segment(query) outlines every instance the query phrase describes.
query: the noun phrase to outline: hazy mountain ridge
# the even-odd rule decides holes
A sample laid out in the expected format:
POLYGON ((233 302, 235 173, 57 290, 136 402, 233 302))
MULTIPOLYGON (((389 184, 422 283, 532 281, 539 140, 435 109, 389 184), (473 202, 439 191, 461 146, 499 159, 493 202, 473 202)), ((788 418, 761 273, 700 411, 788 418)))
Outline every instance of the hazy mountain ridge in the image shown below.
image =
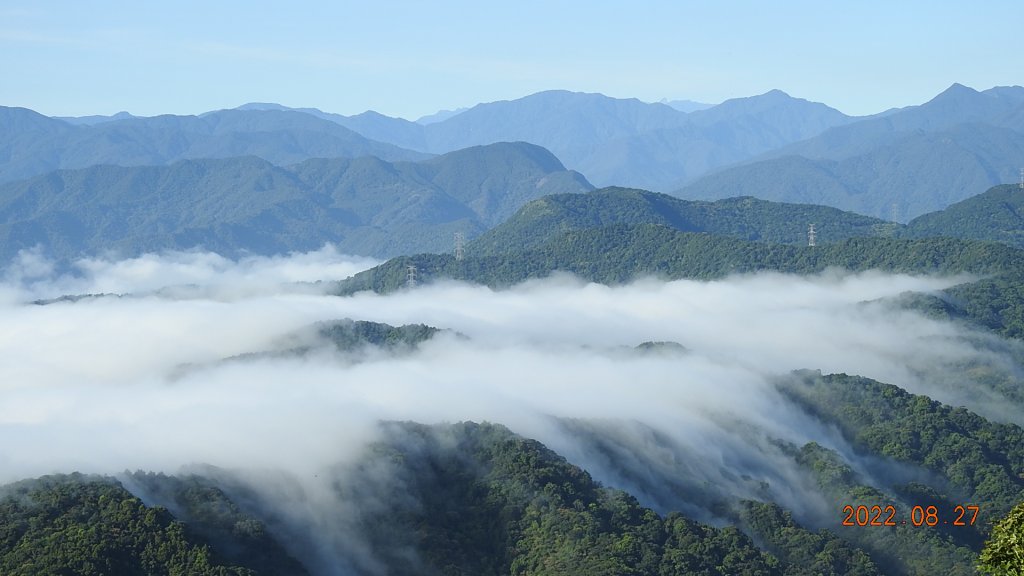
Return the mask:
POLYGON ((782 91, 775 89, 759 96, 731 99, 709 108, 691 113, 689 117, 692 121, 705 126, 728 123, 736 123, 751 130, 761 126, 773 132, 774 138, 779 142, 798 142, 817 135, 831 128, 852 123, 858 120, 824 104, 793 97, 782 91))
POLYGON ((75 125, 42 116, 28 110, 0 107, 0 169, 0 182, 27 178, 57 169, 76 169, 102 164, 127 166, 162 165, 185 159, 218 158, 253 155, 279 165, 285 165, 316 157, 354 157, 372 155, 389 160, 421 160, 429 155, 370 140, 336 123, 300 112, 276 110, 224 110, 197 116, 161 116, 108 121, 91 125, 75 125))
POLYGON ((1024 87, 997 87, 980 92, 959 84, 954 84, 929 101, 920 105, 891 110, 881 114, 866 117, 849 125, 830 128, 815 136, 765 155, 765 157, 795 155, 816 159, 820 158, 837 160, 865 153, 880 145, 891 143, 893 138, 900 138, 904 133, 940 132, 952 129, 961 124, 982 124, 1007 127, 1008 120, 1024 106, 1024 87))
POLYGON ((401 147, 424 152, 428 150, 424 136, 418 122, 414 123, 401 118, 390 117, 371 110, 351 116, 325 112, 316 108, 293 108, 274 103, 246 103, 235 110, 269 110, 292 111, 305 113, 339 124, 373 140, 385 141, 401 147))
POLYGON ((684 198, 709 199, 746 195, 771 200, 818 203, 890 219, 896 217, 903 221, 963 199, 973 192, 1010 180, 1024 145, 1024 87, 995 87, 981 92, 956 84, 926 103, 862 118, 849 117, 823 104, 794 98, 777 89, 754 97, 732 99, 705 109, 683 112, 661 103, 552 90, 513 100, 484 103, 422 124, 369 111, 351 117, 310 108, 290 108, 276 104, 254 103, 190 118, 209 124, 198 127, 180 117, 138 118, 69 127, 97 130, 84 146, 75 145, 83 137, 65 126, 47 126, 48 139, 67 142, 58 147, 13 133, 5 168, 0 165, 0 178, 11 179, 41 173, 56 167, 81 167, 98 163, 134 165, 163 163, 182 158, 257 155, 282 166, 311 157, 377 155, 387 160, 414 159, 409 153, 351 140, 355 134, 324 134, 325 124, 344 127, 363 137, 424 154, 446 153, 462 148, 505 141, 525 141, 550 149, 567 167, 580 171, 597 185, 627 186, 672 193, 684 198), (296 144, 283 140, 282 114, 296 122, 296 144), (179 118, 184 135, 172 136, 167 118, 179 118), (144 135, 126 126, 160 126, 156 134, 144 135), (242 122, 231 114, 263 114, 261 121, 242 122), (275 136, 252 134, 255 124, 264 124, 275 136), (197 130, 210 132, 195 142, 182 143, 197 130), (316 118, 315 126, 295 115, 316 118), (792 161, 792 155, 811 160, 792 161))
POLYGON ((790 98, 777 90, 761 96, 727 101, 712 108, 687 114, 661 104, 648 104, 633 100, 617 100, 598 95, 553 91, 544 92, 513 101, 481 104, 449 120, 428 127, 428 142, 433 150, 508 139, 534 142, 551 150, 567 165, 579 170, 598 185, 628 185, 659 190, 670 189, 672 185, 723 165, 738 161, 806 136, 809 126, 844 122, 846 117, 838 113, 821 116, 821 106, 790 98), (802 118, 795 127, 792 119, 802 118))
POLYGON ((825 130, 818 136, 773 151, 735 167, 711 174, 673 193, 682 197, 710 199, 746 194, 777 201, 820 203, 888 219, 895 217, 903 221, 953 204, 989 187, 1016 180, 1018 159, 1024 156, 1024 133, 1020 119, 1024 117, 1024 87, 995 88, 981 92, 956 84, 927 103, 825 130))
POLYGON ((686 99, 680 100, 661 99, 658 103, 664 104, 682 112, 688 113, 709 108, 715 105, 686 99))
POLYGON ((685 198, 708 199, 747 195, 771 200, 818 203, 892 219, 895 202, 900 221, 944 207, 979 190, 1010 180, 1021 153, 1020 135, 1024 129, 1024 87, 997 87, 980 92, 956 83, 929 102, 861 118, 850 117, 823 104, 792 98, 777 89, 759 96, 729 100, 706 109, 685 113, 635 101, 559 91, 543 92, 515 100, 480 104, 451 119, 430 124, 416 135, 407 127, 363 127, 369 137, 414 146, 422 140, 420 151, 442 152, 454 147, 504 140, 525 140, 547 147, 568 166, 579 170, 597 185, 622 185, 669 192, 685 198), (811 160, 794 164, 791 155, 811 160), (786 176, 776 174, 782 165, 786 176))
POLYGON ((7 260, 19 250, 40 245, 55 258, 74 258, 113 249, 125 255, 200 246, 232 255, 243 251, 266 254, 315 249, 329 241, 352 253, 387 255, 451 247, 453 232, 462 231, 469 239, 516 210, 521 203, 549 193, 566 191, 583 192, 592 188, 580 174, 566 171, 549 152, 523 143, 473 148, 420 163, 390 163, 376 158, 311 160, 283 168, 255 157, 212 160, 186 160, 167 166, 124 167, 104 166, 55 172, 28 180, 0 185, 0 234, 7 260))
POLYGON ((95 115, 72 117, 52 117, 55 119, 67 122, 76 125, 93 125, 111 121, 131 119, 137 118, 137 116, 133 115, 126 111, 122 111, 111 115, 95 115))
POLYGON ((443 153, 470 146, 505 141, 527 141, 549 149, 569 167, 580 171, 598 185, 627 185, 664 191, 711 170, 820 133, 822 129, 854 120, 825 105, 791 97, 777 89, 760 96, 734 99, 686 113, 663 103, 645 103, 635 99, 618 99, 596 94, 551 90, 513 100, 483 103, 435 121, 414 123, 369 112, 349 117, 312 111, 371 138, 424 152, 443 153))
POLYGON ((1024 154, 1024 133, 985 125, 960 125, 949 131, 906 135, 893 144, 879 147, 866 154, 839 160, 813 160, 798 156, 791 156, 744 165, 708 176, 674 193, 682 197, 698 199, 712 199, 737 195, 751 195, 773 201, 827 204, 838 208, 889 219, 897 218, 901 221, 944 208, 992 186, 1013 180, 1014 168, 1008 159, 1024 154))
POLYGON ((1024 87, 997 87, 981 92, 956 84, 926 103, 860 118, 850 117, 823 104, 790 97, 777 89, 759 96, 733 99, 705 109, 684 113, 665 106, 562 91, 543 92, 515 100, 480 104, 451 118, 416 129, 395 121, 357 124, 353 117, 344 122, 367 136, 435 153, 455 147, 501 140, 525 140, 547 147, 568 166, 579 170, 597 185, 621 185, 666 192, 688 199, 714 199, 745 195, 776 201, 820 204, 901 221, 942 208, 990 186, 1012 180, 1016 159, 1023 155, 1021 137, 1024 126, 1024 87))

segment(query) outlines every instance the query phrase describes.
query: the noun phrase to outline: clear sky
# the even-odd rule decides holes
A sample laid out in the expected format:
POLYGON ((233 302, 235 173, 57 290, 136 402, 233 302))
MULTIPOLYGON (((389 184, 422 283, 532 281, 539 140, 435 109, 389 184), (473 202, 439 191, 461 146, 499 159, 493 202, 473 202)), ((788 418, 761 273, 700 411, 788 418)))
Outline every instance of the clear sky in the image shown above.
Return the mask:
POLYGON ((713 103, 779 88, 795 96, 828 104, 850 114, 867 114, 926 101, 956 81, 978 89, 1024 83, 1024 1, 1020 0, 814 0, 736 1, 472 0, 398 0, 311 2, 215 1, 0 0, 0 105, 28 107, 48 115, 196 113, 258 101, 350 114, 371 110, 412 119, 435 111, 524 96, 541 90, 563 89, 645 100, 688 99, 713 103))

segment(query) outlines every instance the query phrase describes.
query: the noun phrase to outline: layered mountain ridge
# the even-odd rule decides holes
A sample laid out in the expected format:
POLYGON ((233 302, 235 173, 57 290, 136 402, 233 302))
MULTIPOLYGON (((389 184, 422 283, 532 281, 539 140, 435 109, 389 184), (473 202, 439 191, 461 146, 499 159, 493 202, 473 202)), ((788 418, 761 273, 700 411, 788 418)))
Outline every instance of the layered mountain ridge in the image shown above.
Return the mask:
POLYGON ((780 90, 684 112, 665 104, 554 89, 513 100, 484 103, 426 122, 413 122, 369 111, 350 116, 260 102, 195 116, 134 117, 124 112, 112 117, 47 118, 24 109, 0 108, 0 181, 21 179, 61 168, 80 168, 98 164, 129 166, 166 164, 183 159, 255 155, 282 167, 315 157, 354 157, 372 155, 387 160, 418 160, 476 145, 523 140, 548 149, 568 168, 579 171, 597 186, 623 186, 671 193, 682 198, 707 200, 743 196, 784 202, 821 204, 900 222, 943 208, 991 186, 1015 180, 1024 148, 1024 87, 997 87, 982 91, 956 84, 926 103, 859 118, 847 116, 823 104, 791 97, 780 90))
POLYGON ((553 192, 583 192, 593 188, 580 174, 568 171, 547 151, 529 144, 513 143, 471 148, 419 162, 388 162, 375 157, 312 159, 283 168, 256 157, 182 160, 167 166, 124 167, 105 165, 55 172, 27 180, 0 185, 0 256, 7 260, 21 250, 39 246, 49 255, 62 261, 112 251, 127 257, 149 251, 204 249, 229 254, 248 252, 267 254, 314 250, 329 242, 350 253, 387 256, 408 252, 450 248, 455 231, 473 237, 512 214, 522 203, 553 192))

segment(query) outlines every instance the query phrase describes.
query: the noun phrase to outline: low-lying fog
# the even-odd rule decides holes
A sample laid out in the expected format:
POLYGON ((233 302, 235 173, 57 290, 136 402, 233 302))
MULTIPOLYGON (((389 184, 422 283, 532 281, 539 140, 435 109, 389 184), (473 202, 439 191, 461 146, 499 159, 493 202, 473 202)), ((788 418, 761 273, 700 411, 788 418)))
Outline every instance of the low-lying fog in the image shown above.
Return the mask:
POLYGON ((710 282, 645 280, 612 288, 558 275, 502 291, 447 281, 386 296, 366 293, 340 298, 324 294, 327 285, 308 282, 341 279, 376 262, 340 255, 329 247, 313 253, 230 261, 213 254, 175 253, 118 261, 99 259, 79 262, 75 274, 59 274, 37 253, 25 253, 4 271, 0 320, 0 482, 59 471, 115 473, 128 469, 175 471, 194 462, 244 469, 284 469, 300 478, 355 456, 374 436, 378 420, 491 421, 538 439, 608 483, 636 490, 648 505, 686 506, 656 491, 665 476, 707 482, 746 496, 757 495, 753 483, 736 479, 741 473, 770 483, 772 497, 798 510, 822 505, 806 497, 802 477, 767 439, 776 438, 799 444, 814 440, 848 454, 849 449, 836 434, 787 403, 768 382, 771 377, 802 367, 867 376, 999 417, 1006 403, 957 376, 957 388, 942 380, 949 366, 966 361, 984 362, 1010 370, 1018 369, 998 351, 1015 345, 887 304, 885 300, 909 291, 935 292, 967 279, 835 272, 809 277, 765 273, 710 282), (299 357, 263 355, 224 363, 223 358, 284 347, 289 336, 317 322, 345 318, 401 324, 420 323, 452 330, 403 355, 374 354, 359 361, 326 350, 299 357), (579 431, 590 425, 624 448, 614 463, 579 431), (87 293, 136 294, 33 305, 32 300, 87 293), (643 353, 630 349, 645 341, 674 341, 687 349, 643 353))

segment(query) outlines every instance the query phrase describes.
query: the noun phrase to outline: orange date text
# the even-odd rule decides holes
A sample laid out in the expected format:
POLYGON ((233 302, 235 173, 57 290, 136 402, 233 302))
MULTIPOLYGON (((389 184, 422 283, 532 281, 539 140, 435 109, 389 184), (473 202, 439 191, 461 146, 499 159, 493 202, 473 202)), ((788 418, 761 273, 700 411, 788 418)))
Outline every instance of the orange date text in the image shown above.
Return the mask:
POLYGON ((951 511, 945 511, 934 505, 924 506, 913 506, 910 510, 909 517, 900 517, 896 507, 892 505, 879 506, 855 505, 845 505, 842 510, 843 516, 842 526, 888 526, 911 525, 916 527, 925 526, 932 527, 944 525, 949 526, 973 526, 978 518, 979 507, 975 505, 955 505, 951 511))

